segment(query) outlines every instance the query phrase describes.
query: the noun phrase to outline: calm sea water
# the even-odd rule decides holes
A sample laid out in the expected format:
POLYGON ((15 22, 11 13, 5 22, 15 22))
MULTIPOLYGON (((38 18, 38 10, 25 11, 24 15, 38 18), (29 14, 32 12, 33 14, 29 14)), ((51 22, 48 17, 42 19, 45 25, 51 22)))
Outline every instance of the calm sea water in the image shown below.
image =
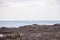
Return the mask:
POLYGON ((46 24, 50 25, 53 24, 60 23, 60 21, 0 21, 0 27, 17 27, 27 25, 38 24, 42 25, 40 24, 46 24))

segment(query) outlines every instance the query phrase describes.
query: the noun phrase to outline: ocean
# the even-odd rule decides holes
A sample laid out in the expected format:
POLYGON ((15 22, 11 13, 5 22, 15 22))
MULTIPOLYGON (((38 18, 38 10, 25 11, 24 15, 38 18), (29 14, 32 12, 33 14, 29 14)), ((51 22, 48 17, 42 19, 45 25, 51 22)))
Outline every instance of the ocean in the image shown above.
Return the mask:
POLYGON ((27 25, 37 24, 42 25, 46 24, 47 25, 52 25, 57 23, 60 24, 60 21, 0 21, 0 27, 9 27, 7 28, 12 27, 14 27, 12 28, 17 27, 27 25))

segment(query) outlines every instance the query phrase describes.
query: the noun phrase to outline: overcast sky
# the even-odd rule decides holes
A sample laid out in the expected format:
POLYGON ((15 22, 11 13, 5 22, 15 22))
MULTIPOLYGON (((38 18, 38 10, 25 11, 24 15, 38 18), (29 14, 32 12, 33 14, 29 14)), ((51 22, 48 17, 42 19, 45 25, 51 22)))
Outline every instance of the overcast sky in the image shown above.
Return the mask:
POLYGON ((60 0, 0 0, 0 20, 60 20, 60 0))

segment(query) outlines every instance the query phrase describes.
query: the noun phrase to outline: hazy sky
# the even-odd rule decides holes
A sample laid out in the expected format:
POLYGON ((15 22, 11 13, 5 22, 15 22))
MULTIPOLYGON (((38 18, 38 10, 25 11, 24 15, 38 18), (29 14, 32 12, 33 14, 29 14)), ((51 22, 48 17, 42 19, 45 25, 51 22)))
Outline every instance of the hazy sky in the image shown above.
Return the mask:
POLYGON ((60 20, 60 0, 0 0, 0 20, 60 20))

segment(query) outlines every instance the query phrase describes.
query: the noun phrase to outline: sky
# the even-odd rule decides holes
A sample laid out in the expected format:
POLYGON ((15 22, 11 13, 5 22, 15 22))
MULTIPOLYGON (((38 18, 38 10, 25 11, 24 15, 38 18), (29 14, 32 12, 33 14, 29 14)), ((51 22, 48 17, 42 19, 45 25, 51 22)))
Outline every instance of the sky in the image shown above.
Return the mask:
POLYGON ((60 20, 60 0, 0 0, 0 20, 60 20))

